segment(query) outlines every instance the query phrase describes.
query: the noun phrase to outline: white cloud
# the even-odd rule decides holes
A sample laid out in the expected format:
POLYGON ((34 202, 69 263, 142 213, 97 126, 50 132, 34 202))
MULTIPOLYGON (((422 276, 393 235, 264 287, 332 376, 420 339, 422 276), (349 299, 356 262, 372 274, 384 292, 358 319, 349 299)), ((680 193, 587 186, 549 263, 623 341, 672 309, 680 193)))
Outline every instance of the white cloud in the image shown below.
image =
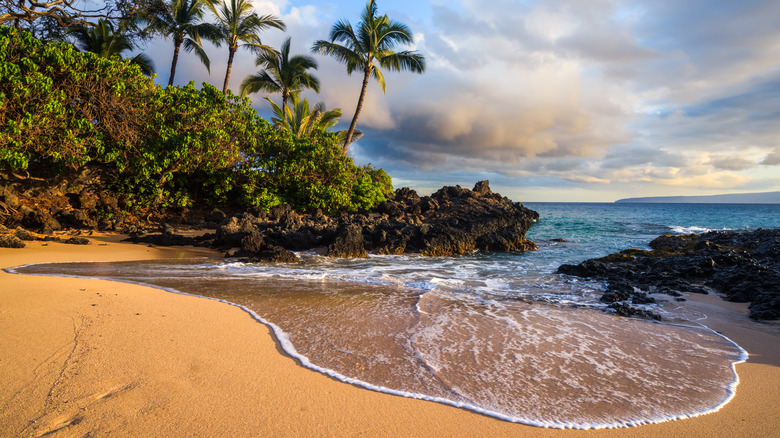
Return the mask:
MULTIPOLYGON (((634 195, 684 194, 684 190, 716 190, 740 186, 777 190, 778 180, 771 177, 772 166, 780 165, 780 123, 780 11, 780 1, 760 0, 743 2, 606 0, 448 1, 415 2, 415 16, 392 15, 408 24, 416 37, 413 47, 426 56, 427 72, 423 75, 386 73, 387 95, 372 80, 358 126, 368 134, 353 149, 360 159, 379 165, 409 181, 420 181, 412 175, 425 168, 428 180, 463 179, 488 173, 505 178, 505 183, 554 190, 579 184, 598 198, 631 190, 634 195)), ((333 22, 344 17, 355 23, 362 5, 271 0, 255 0, 257 11, 282 16, 289 32, 269 31, 262 35, 263 42, 277 46, 291 35, 294 53, 307 53, 315 39, 326 39, 333 22)), ((360 89, 360 74, 347 76, 343 65, 318 55, 322 95, 308 97, 343 109, 342 126, 350 121, 360 89)), ((182 54, 176 83, 207 80, 221 88, 227 54, 224 48, 208 48, 213 63, 211 76, 193 55, 182 54)), ((252 54, 241 51, 230 82, 235 91, 244 75, 255 71, 252 54)), ((151 46, 162 79, 167 79, 171 49, 169 41, 151 46)), ((261 95, 255 95, 258 109, 265 105, 261 95)), ((395 6, 380 4, 381 11, 395 6)))

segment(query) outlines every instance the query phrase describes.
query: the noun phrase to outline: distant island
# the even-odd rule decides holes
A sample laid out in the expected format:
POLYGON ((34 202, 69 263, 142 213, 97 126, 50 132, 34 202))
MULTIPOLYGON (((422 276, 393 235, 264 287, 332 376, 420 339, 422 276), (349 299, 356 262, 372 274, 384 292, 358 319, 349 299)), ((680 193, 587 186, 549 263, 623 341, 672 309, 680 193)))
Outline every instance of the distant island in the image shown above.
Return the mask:
POLYGON ((780 190, 775 192, 728 194, 701 196, 679 196, 626 198, 615 201, 617 203, 712 203, 735 204, 780 204, 780 190))

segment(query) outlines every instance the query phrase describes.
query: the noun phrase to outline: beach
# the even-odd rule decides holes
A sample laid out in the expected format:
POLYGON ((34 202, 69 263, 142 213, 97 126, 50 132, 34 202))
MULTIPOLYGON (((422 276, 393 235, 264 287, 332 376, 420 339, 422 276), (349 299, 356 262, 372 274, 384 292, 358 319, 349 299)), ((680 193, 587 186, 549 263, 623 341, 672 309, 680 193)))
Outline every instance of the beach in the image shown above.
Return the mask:
MULTIPOLYGON (((171 293, 150 287, 99 280, 18 275, 0 271, 0 432, 4 436, 255 436, 635 436, 768 437, 780 435, 780 338, 744 317, 747 305, 724 302, 713 296, 691 296, 691 305, 709 316, 705 324, 744 347, 750 355, 747 362, 735 365, 740 381, 734 399, 717 412, 688 419, 614 430, 552 430, 510 423, 449 406, 379 393, 345 384, 303 367, 284 354, 268 328, 242 309, 218 301, 171 293)), ((216 254, 201 249, 157 248, 120 242, 122 235, 91 236, 92 244, 83 246, 30 241, 25 249, 0 249, 0 268, 43 262, 140 260, 216 254)))

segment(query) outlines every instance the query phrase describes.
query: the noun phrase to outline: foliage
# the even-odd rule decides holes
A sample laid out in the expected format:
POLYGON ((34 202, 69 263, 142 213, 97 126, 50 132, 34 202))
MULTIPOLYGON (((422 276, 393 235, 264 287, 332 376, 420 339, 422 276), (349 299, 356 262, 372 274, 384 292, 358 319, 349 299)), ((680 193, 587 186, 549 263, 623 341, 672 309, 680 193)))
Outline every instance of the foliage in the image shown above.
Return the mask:
POLYGON ((256 148, 259 130, 269 127, 246 102, 241 100, 231 93, 224 95, 212 85, 204 83, 202 89, 198 90, 191 81, 186 87, 169 87, 157 90, 150 96, 147 108, 153 116, 146 120, 141 132, 142 142, 137 153, 130 155, 126 161, 116 162, 118 169, 117 190, 142 205, 155 204, 166 206, 189 206, 194 200, 191 191, 203 194, 212 203, 226 201, 226 194, 232 187, 233 176, 222 170, 234 168, 239 162, 242 151, 256 148))
MULTIPOLYGON (((121 32, 115 32, 107 21, 102 19, 94 26, 78 25, 70 28, 67 34, 75 39, 77 45, 82 51, 95 53, 100 57, 109 59, 115 56, 122 58, 122 52, 131 51, 134 47, 130 39, 121 32)), ((144 54, 139 54, 134 57, 130 58, 130 62, 139 66, 144 73, 149 76, 153 75, 154 71, 154 67, 151 58, 144 54)))
POLYGON ((319 81, 317 77, 311 74, 306 70, 317 69, 317 63, 311 56, 297 55, 290 57, 290 47, 291 39, 287 38, 282 46, 281 53, 260 53, 256 60, 256 65, 264 67, 258 74, 248 76, 243 80, 240 90, 242 96, 259 91, 282 94, 282 106, 285 110, 282 118, 286 119, 287 102, 291 95, 305 89, 309 89, 319 92, 319 81))
POLYGON ((139 67, 124 61, 104 59, 93 53, 80 53, 70 44, 42 44, 29 33, 6 27, 0 27, 0 144, 0 166, 25 170, 32 159, 73 168, 83 165, 95 158, 110 160, 117 156, 117 149, 125 148, 137 139, 139 129, 143 122, 145 97, 155 89, 153 82, 141 74, 139 67))
POLYGON ((299 138, 288 130, 268 129, 261 133, 257 149, 250 154, 244 165, 245 188, 250 188, 244 195, 249 199, 255 199, 255 205, 266 207, 275 202, 287 203, 299 210, 322 209, 329 212, 368 209, 385 200, 392 189, 389 176, 381 170, 376 170, 369 167, 357 167, 341 148, 336 135, 323 131, 317 131, 306 137, 299 138))
POLYGON ((0 0, 0 25, 7 25, 12 24, 19 29, 23 22, 28 27, 32 27, 35 22, 41 20, 50 20, 56 22, 58 26, 63 27, 78 25, 88 25, 98 19, 129 19, 148 7, 148 0, 107 0, 99 3, 87 2, 80 0, 49 0, 45 1, 33 0, 0 0))
POLYGON ((258 16, 249 0, 220 0, 219 4, 215 4, 214 0, 207 0, 208 6, 217 19, 216 28, 216 43, 218 47, 223 41, 228 47, 229 54, 223 88, 223 93, 227 92, 232 65, 235 54, 239 47, 245 46, 256 52, 265 52, 274 53, 273 49, 261 43, 259 33, 271 27, 283 30, 287 29, 282 20, 272 15, 258 16))
POLYGON ((406 70, 417 73, 424 73, 425 63, 423 56, 415 51, 392 51, 397 44, 411 44, 413 40, 411 32, 406 25, 389 19, 387 15, 379 16, 375 0, 369 0, 363 13, 356 32, 348 21, 342 20, 333 25, 329 41, 319 40, 312 47, 313 52, 331 56, 345 64, 348 75, 359 70, 363 72, 363 83, 355 113, 343 144, 345 151, 353 140, 353 136, 366 94, 369 78, 373 76, 385 93, 385 79, 380 67, 398 72, 406 70))
POLYGON ((149 11, 142 17, 149 25, 147 31, 165 38, 173 38, 174 49, 168 85, 172 87, 180 50, 182 45, 187 52, 195 52, 210 73, 210 61, 202 46, 201 36, 210 41, 215 41, 217 36, 215 26, 208 23, 203 23, 203 6, 206 0, 157 0, 149 11))
POLYGON ((88 167, 98 167, 109 189, 124 200, 126 209, 217 205, 241 208, 252 206, 267 208, 280 203, 288 203, 300 210, 321 208, 329 212, 370 208, 385 199, 391 189, 389 177, 381 170, 356 166, 339 145, 337 135, 318 128, 295 134, 286 129, 276 129, 258 116, 246 100, 204 83, 200 90, 191 83, 184 87, 158 87, 128 60, 102 58, 93 53, 81 53, 69 44, 43 44, 27 32, 0 26, 0 169, 15 172, 30 169, 31 164, 61 172, 78 171, 88 167))
MULTIPOLYGON (((280 129, 287 129, 291 131, 299 138, 309 136, 316 131, 325 131, 334 126, 338 123, 338 119, 342 114, 341 109, 326 110, 324 102, 318 102, 313 108, 309 103, 308 99, 301 99, 298 93, 291 95, 292 101, 292 107, 282 108, 277 105, 267 97, 266 98, 271 105, 275 116, 272 120, 274 126, 280 129)), ((343 143, 346 136, 346 131, 335 131, 339 143, 343 143)), ((358 139, 363 136, 363 132, 355 131, 352 139, 358 139)))

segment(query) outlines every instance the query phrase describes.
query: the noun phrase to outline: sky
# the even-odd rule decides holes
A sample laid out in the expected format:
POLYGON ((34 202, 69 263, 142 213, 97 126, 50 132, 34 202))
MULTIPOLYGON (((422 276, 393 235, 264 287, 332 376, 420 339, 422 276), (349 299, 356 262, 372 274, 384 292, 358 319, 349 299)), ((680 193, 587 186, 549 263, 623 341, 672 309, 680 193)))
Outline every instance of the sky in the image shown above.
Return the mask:
MULTIPOLYGON (((476 181, 490 180, 491 188, 518 202, 608 202, 628 197, 700 195, 780 191, 780 3, 776 0, 411 0, 377 0, 379 12, 410 27, 415 44, 398 49, 417 50, 426 58, 426 73, 385 73, 387 95, 372 81, 357 125, 366 135, 349 148, 355 162, 384 168, 392 177, 395 188, 408 186, 426 195, 446 184, 471 188, 476 181)), ((287 37, 292 37, 292 54, 309 54, 314 41, 327 38, 332 24, 343 18, 356 25, 365 6, 364 0, 313 1, 309 0, 253 0, 257 13, 279 15, 287 25, 287 32, 271 29, 260 35, 264 43, 278 48, 287 37)), ((320 94, 305 93, 311 102, 323 101, 328 109, 343 108, 340 130, 348 128, 358 98, 362 77, 356 73, 349 77, 344 66, 326 56, 314 55, 319 64, 320 94)), ((210 74, 193 54, 181 55, 174 84, 208 82, 222 88, 228 49, 206 45, 212 63, 210 74)), ((158 84, 167 84, 173 47, 171 41, 158 39, 144 49, 156 63, 158 84)), ((233 67, 229 86, 236 93, 243 78, 257 71, 252 52, 240 48, 233 67)), ((262 93, 250 95, 255 109, 270 119, 270 107, 262 93)))

